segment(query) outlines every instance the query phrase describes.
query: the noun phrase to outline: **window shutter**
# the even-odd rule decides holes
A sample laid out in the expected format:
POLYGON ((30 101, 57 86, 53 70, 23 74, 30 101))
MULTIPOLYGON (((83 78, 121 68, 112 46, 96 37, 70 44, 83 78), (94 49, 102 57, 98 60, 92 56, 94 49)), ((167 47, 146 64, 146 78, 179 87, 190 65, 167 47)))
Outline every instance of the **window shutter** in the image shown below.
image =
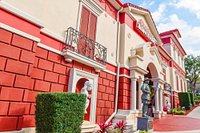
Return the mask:
MULTIPOLYGON (((91 39, 95 41, 96 37, 96 30, 97 16, 96 16, 90 11, 85 7, 83 5, 82 10, 80 26, 80 32, 91 39)), ((79 38, 78 51, 79 53, 92 59, 94 58, 95 48, 95 44, 91 41, 85 40, 85 38, 79 38)))
POLYGON ((93 14, 91 12, 90 16, 90 20, 89 29, 89 33, 88 34, 89 38, 91 38, 93 40, 97 39, 96 38, 96 27, 97 17, 93 14))
POLYGON ((89 21, 90 11, 86 8, 83 6, 82 9, 81 19, 80 26, 80 32, 85 35, 87 36, 88 29, 88 25, 89 21))

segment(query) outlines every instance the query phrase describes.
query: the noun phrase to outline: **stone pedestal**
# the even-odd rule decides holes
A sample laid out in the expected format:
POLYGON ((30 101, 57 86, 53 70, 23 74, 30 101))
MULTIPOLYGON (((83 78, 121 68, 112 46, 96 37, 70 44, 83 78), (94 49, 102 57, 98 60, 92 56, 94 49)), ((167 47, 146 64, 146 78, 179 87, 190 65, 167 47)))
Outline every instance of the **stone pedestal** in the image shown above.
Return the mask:
POLYGON ((151 133, 153 133, 153 118, 151 117, 138 117, 137 120, 137 130, 145 130, 151 133))

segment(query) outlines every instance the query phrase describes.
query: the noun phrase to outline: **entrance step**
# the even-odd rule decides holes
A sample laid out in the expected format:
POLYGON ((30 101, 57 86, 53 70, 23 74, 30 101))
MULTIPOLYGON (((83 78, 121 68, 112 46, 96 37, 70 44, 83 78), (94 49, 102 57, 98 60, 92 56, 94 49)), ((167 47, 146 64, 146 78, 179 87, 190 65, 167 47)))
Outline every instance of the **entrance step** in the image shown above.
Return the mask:
POLYGON ((97 124, 94 124, 88 121, 84 121, 81 127, 81 133, 92 133, 97 130, 98 126, 97 124))
POLYGON ((122 120, 126 122, 125 133, 134 133, 134 132, 138 130, 136 130, 137 128, 137 117, 139 113, 138 111, 124 110, 119 109, 113 120, 112 119, 113 124, 115 124, 122 120))

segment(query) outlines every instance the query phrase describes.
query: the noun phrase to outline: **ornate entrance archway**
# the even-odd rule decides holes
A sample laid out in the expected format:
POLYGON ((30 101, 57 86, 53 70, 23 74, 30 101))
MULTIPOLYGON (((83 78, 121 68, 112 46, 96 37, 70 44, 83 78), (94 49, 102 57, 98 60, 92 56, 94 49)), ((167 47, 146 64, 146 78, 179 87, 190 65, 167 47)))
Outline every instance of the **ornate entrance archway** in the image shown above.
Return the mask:
POLYGON ((157 114, 161 114, 158 112, 162 112, 163 100, 162 101, 163 90, 160 88, 163 88, 164 83, 163 78, 164 80, 164 75, 162 72, 162 63, 161 65, 162 60, 156 47, 147 47, 149 46, 145 43, 139 47, 138 46, 135 50, 135 55, 132 55, 129 57, 131 74, 131 94, 130 109, 134 111, 138 111, 137 110, 141 111, 142 107, 141 98, 142 93, 140 89, 140 87, 143 82, 144 78, 148 78, 151 80, 149 85, 155 89, 157 83, 159 83, 158 86, 156 93, 152 90, 155 94, 155 98, 154 99, 155 103, 155 108, 154 113, 158 113, 154 116, 157 117, 157 114))
POLYGON ((151 90, 151 94, 150 97, 151 95, 150 99, 150 103, 148 109, 148 115, 152 117, 154 117, 154 114, 155 110, 154 112, 155 102, 156 102, 155 99, 156 98, 155 95, 156 95, 155 92, 156 94, 155 90, 156 84, 155 82, 158 82, 154 80, 157 79, 158 79, 158 72, 155 65, 153 63, 149 63, 147 67, 147 69, 148 73, 144 75, 144 78, 148 78, 150 79, 149 86, 151 90))

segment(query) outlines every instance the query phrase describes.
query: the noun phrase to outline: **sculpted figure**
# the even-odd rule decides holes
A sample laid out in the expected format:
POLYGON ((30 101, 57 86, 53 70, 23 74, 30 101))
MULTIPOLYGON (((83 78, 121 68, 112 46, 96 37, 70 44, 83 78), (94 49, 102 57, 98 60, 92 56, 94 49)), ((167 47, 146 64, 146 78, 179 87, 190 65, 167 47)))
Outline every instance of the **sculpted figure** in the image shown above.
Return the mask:
POLYGON ((146 78, 145 77, 144 82, 141 87, 141 89, 143 93, 141 97, 143 105, 142 110, 142 117, 147 117, 147 112, 148 106, 150 103, 150 96, 151 92, 149 86, 149 80, 150 79, 146 78))
POLYGON ((90 101, 89 98, 90 100, 91 96, 88 91, 91 91, 92 89, 92 84, 88 81, 87 80, 84 84, 84 86, 81 90, 81 94, 82 94, 86 95, 86 99, 85 110, 85 114, 87 114, 87 109, 89 105, 90 101))

